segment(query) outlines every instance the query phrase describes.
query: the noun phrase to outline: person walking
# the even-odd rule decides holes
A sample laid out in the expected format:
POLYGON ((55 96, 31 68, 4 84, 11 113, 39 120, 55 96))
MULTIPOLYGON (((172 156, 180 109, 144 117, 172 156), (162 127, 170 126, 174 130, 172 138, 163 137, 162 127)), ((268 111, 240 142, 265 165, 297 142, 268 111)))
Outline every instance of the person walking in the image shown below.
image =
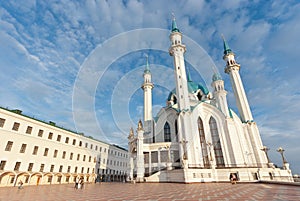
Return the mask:
POLYGON ((19 187, 18 185, 18 189, 22 189, 23 187, 23 183, 21 179, 18 183, 19 187))
POLYGON ((230 177, 229 178, 231 182, 231 184, 236 184, 237 179, 235 174, 234 173, 230 173, 230 177))

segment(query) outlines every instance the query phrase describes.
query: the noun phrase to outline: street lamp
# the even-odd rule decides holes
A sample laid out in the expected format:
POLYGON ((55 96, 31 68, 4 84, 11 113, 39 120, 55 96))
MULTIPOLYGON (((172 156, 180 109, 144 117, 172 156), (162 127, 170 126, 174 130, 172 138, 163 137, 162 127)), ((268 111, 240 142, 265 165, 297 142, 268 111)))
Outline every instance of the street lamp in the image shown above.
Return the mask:
POLYGON ((261 150, 265 152, 268 164, 269 163, 271 162, 268 155, 268 151, 271 149, 266 146, 263 146, 263 148, 261 150))
POLYGON ((283 154, 283 153, 285 150, 281 147, 280 147, 277 149, 277 153, 278 151, 281 155, 283 163, 283 167, 287 162, 283 154))

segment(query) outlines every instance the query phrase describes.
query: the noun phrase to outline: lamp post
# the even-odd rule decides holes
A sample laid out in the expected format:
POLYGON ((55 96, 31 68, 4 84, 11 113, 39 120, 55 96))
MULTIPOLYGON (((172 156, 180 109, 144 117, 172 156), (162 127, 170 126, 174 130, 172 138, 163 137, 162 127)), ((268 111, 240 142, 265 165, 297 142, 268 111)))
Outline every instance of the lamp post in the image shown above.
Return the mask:
POLYGON ((268 164, 269 163, 271 162, 268 155, 268 151, 270 150, 267 146, 263 146, 263 148, 261 150, 265 152, 268 164))
POLYGON ((280 146, 277 150, 277 153, 278 151, 281 155, 283 163, 283 168, 287 162, 283 154, 285 150, 281 147, 280 146))

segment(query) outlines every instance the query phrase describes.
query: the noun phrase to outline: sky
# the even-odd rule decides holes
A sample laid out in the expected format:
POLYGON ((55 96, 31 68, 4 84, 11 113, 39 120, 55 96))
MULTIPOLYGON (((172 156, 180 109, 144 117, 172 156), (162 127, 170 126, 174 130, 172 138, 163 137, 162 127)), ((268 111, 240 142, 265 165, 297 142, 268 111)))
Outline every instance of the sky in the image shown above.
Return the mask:
POLYGON ((172 58, 168 54, 172 13, 174 13, 178 27, 183 35, 182 41, 188 46, 185 56, 187 69, 191 74, 193 81, 202 83, 210 89, 212 73, 219 72, 224 80, 229 105, 237 114, 237 110, 229 78, 224 72, 222 33, 235 54, 236 61, 241 64, 240 73, 255 121, 258 125, 264 145, 268 146, 271 161, 282 167, 282 161, 276 149, 281 146, 285 149, 284 154, 294 173, 300 174, 300 92, 299 88, 298 61, 300 49, 300 2, 291 0, 258 1, 228 0, 221 1, 205 0, 168 1, 154 0, 145 1, 127 0, 120 1, 82 0, 75 1, 67 0, 56 1, 52 0, 12 0, 0 2, 0 79, 2 83, 0 90, 0 106, 10 109, 20 109, 24 114, 47 122, 52 121, 60 126, 106 142, 126 147, 130 127, 136 128, 138 120, 143 118, 143 92, 141 88, 143 71, 148 57, 154 85, 153 94, 153 116, 165 105, 168 94, 175 88, 172 58))

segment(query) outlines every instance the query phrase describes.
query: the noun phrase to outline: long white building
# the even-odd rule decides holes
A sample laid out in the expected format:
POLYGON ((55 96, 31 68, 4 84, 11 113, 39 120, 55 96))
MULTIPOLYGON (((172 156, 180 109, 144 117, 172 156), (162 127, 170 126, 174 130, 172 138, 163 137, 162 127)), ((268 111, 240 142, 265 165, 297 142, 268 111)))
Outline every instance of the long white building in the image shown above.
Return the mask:
POLYGON ((224 82, 218 73, 212 74, 212 93, 204 84, 193 82, 190 74, 186 72, 184 55, 187 51, 182 39, 182 35, 173 18, 171 31, 169 52, 174 62, 175 87, 167 98, 167 105, 161 109, 155 117, 152 116, 152 91, 154 86, 151 80, 151 72, 147 63, 143 76, 145 80, 141 87, 144 91, 144 122, 140 121, 136 133, 131 129, 129 137, 130 166, 131 164, 130 178, 138 181, 161 182, 182 182, 186 183, 197 182, 208 182, 229 181, 229 175, 234 175, 241 181, 273 180, 284 181, 293 181, 292 174, 288 164, 284 159, 282 168, 276 168, 269 159, 267 154, 268 148, 264 146, 256 123, 252 115, 239 71, 241 66, 235 61, 235 55, 223 38, 224 50, 225 72, 229 75, 238 110, 238 115, 229 107, 224 82))
POLYGON ((128 151, 118 146, 109 144, 59 127, 53 122, 46 123, 27 116, 22 114, 21 110, 11 110, 0 108, 0 134, 1 138, 0 149, 0 186, 16 186, 20 180, 26 185, 72 183, 79 178, 83 178, 85 182, 94 182, 95 180, 110 181, 122 181, 126 178, 126 174, 128 162, 128 151))

